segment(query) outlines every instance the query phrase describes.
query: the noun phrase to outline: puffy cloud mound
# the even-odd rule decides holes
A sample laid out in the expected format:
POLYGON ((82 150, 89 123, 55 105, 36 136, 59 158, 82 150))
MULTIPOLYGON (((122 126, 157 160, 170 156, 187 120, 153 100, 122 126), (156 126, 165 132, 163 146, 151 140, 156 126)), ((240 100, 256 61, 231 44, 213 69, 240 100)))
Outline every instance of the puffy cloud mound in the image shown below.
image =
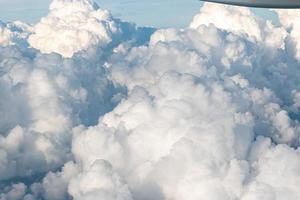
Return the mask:
POLYGON ((16 44, 23 45, 27 46, 27 41, 26 41, 30 31, 32 30, 32 27, 29 25, 18 21, 11 23, 5 23, 1 21, 0 22, 0 45, 3 46, 12 45, 16 44))
POLYGON ((43 55, 29 49, 21 50, 13 46, 11 47, 1 47, 0 56, 2 60, 1 65, 1 93, 0 107, 1 121, 0 125, 1 133, 0 139, 1 153, 1 157, 0 180, 9 179, 13 177, 33 176, 39 173, 44 173, 51 169, 55 169, 71 158, 70 151, 72 127, 79 124, 92 124, 96 122, 99 116, 108 111, 118 102, 118 94, 122 94, 122 90, 114 86, 105 76, 105 69, 101 65, 96 67, 87 60, 83 59, 66 60, 55 54, 43 55), (90 81, 101 87, 93 87, 90 81))
POLYGON ((200 199, 215 200, 255 200, 259 199, 274 200, 300 200, 299 186, 300 181, 299 122, 300 95, 299 42, 297 24, 298 11, 277 11, 282 25, 277 26, 254 15, 249 9, 211 4, 204 4, 189 27, 181 29, 159 29, 152 34, 153 29, 139 28, 115 18, 89 0, 53 0, 49 14, 33 27, 20 23, 1 24, 0 49, 0 200, 35 200, 39 199, 52 200, 72 199, 79 200, 105 199, 110 200, 196 200, 200 199))
MULTIPOLYGON (((68 60, 57 54, 43 54, 23 43, 14 41, 25 39, 29 34, 29 40, 34 33, 25 30, 26 26, 19 23, 14 23, 19 25, 6 24, 2 25, 7 32, 11 33, 11 37, 0 37, 8 41, 0 46, 0 113, 1 117, 0 124, 0 180, 8 180, 21 177, 37 177, 51 170, 58 170, 64 163, 72 158, 71 151, 72 128, 80 124, 89 125, 97 123, 99 117, 113 108, 126 93, 126 89, 119 86, 108 79, 105 56, 109 55, 113 46, 118 45, 119 41, 115 40, 111 47, 103 48, 107 55, 99 55, 93 51, 84 51, 68 60)), ((136 28, 123 30, 124 34, 133 34, 136 28)), ((52 7, 64 6, 63 2, 53 2, 52 7)))
POLYGON ((113 200, 132 200, 131 194, 129 190, 127 185, 123 183, 118 174, 114 172, 111 165, 105 161, 101 160, 96 160, 93 164, 88 170, 81 173, 71 180, 69 187, 69 191, 75 200, 87 199, 92 200, 102 199, 113 200))
POLYGON ((224 7, 223 5, 207 4, 203 4, 205 5, 201 8, 201 12, 197 15, 194 18, 190 25, 191 28, 196 28, 202 25, 207 25, 212 24, 218 28, 229 31, 235 34, 245 34, 254 39, 258 41, 263 41, 267 45, 278 47, 283 47, 283 40, 286 36, 286 31, 283 27, 275 28, 270 21, 266 21, 253 14, 248 8, 244 8, 232 6, 230 7, 224 7), (226 19, 226 22, 223 20, 226 19))
POLYGON ((300 13, 296 10, 278 10, 275 12, 277 12, 281 23, 289 32, 288 40, 290 40, 290 42, 288 43, 290 51, 292 51, 295 56, 299 61, 300 59, 300 42, 299 44, 300 38, 299 23, 300 13))
POLYGON ((122 26, 130 26, 126 24, 114 19, 107 10, 100 10, 97 5, 89 0, 72 0, 68 1, 64 0, 54 0, 50 6, 50 8, 48 16, 42 19, 34 28, 34 34, 30 35, 28 41, 31 46, 39 50, 43 53, 51 53, 53 52, 58 53, 66 57, 72 57, 74 53, 87 49, 92 46, 98 45, 105 47, 117 37, 124 37, 122 30, 122 26))

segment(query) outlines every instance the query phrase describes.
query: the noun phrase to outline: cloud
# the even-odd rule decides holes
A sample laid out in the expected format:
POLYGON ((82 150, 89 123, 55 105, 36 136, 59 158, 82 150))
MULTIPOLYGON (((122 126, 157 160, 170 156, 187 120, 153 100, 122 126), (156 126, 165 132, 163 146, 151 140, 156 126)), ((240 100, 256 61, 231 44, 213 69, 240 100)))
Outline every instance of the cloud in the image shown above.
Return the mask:
POLYGON ((113 170, 111 165, 105 161, 101 160, 96 160, 88 170, 79 174, 71 180, 69 187, 69 191, 71 195, 72 195, 74 199, 88 199, 93 200, 99 199, 116 200, 114 199, 122 200, 132 200, 131 194, 127 186, 113 170))
POLYGON ((67 1, 61 0, 54 0, 50 6, 49 13, 45 18, 42 18, 40 22, 34 26, 33 34, 29 36, 28 41, 31 46, 39 50, 43 53, 51 53, 53 52, 58 53, 66 57, 72 57, 74 53, 88 49, 89 47, 98 45, 102 48, 106 47, 106 46, 118 37, 123 38, 125 33, 122 32, 122 26, 128 26, 129 24, 123 24, 118 20, 114 19, 107 10, 100 10, 96 4, 88 0, 67 1))
MULTIPOLYGON (((44 54, 21 43, 15 43, 15 37, 23 39, 22 34, 10 38, 10 43, 4 44, 0 47, 1 69, 1 87, 0 93, 2 97, 0 101, 1 119, 0 126, 1 134, 0 138, 1 154, 1 161, 0 180, 8 180, 12 178, 19 177, 35 176, 38 174, 57 169, 72 158, 71 149, 72 128, 80 124, 91 125, 97 123, 99 117, 113 108, 119 101, 122 96, 126 93, 125 89, 114 84, 109 79, 106 71, 104 55, 102 61, 98 56, 97 51, 88 50, 77 56, 67 59, 57 54, 44 54)), ((15 27, 8 24, 4 26, 13 30, 9 32, 13 33, 15 27)), ((31 36, 36 33, 27 32, 24 35, 31 36)), ((108 55, 111 47, 107 47, 107 53, 108 55)), ((127 28, 125 32, 132 30, 127 28)))
POLYGON ((286 36, 286 30, 281 27, 275 28, 270 21, 266 21, 260 18, 253 13, 247 8, 231 6, 232 7, 224 7, 223 5, 206 4, 201 8, 201 12, 197 15, 194 18, 190 25, 191 28, 196 28, 202 25, 207 25, 212 24, 218 28, 229 31, 236 34, 247 34, 249 39, 252 37, 256 40, 261 41, 263 40, 265 44, 276 48, 283 47, 284 44, 283 41, 286 36), (224 23, 224 19, 226 19, 226 23, 224 23))
POLYGON ((20 45, 27 45, 27 40, 26 42, 29 32, 30 34, 31 28, 29 24, 23 23, 19 21, 13 22, 14 23, 9 23, 7 24, 1 21, 0 22, 0 45, 2 46, 13 45, 17 43, 20 45))
POLYGON ((0 197, 1 200, 3 199, 4 200, 8 199, 11 200, 20 200, 25 198, 25 196, 27 188, 24 184, 20 183, 19 184, 15 184, 10 187, 5 188, 6 192, 1 194, 0 197))
POLYGON ((277 27, 255 16, 249 9, 211 4, 204 4, 190 26, 182 29, 163 29, 157 30, 142 28, 115 18, 89 0, 54 0, 50 7, 49 14, 36 25, 12 24, 2 24, 0 55, 0 179, 3 183, 0 187, 0 199, 52 199, 85 199, 148 200, 152 199, 195 200, 200 198, 229 200, 238 199, 246 200, 259 199, 300 199, 300 194, 297 188, 299 181, 299 96, 298 41, 296 23, 290 16, 296 16, 298 12, 278 11, 282 25, 277 27), (288 12, 289 18, 284 16, 288 12))
POLYGON ((280 20, 280 22, 290 33, 288 37, 289 42, 287 42, 287 46, 289 47, 290 51, 292 51, 295 56, 298 60, 300 59, 299 50, 300 50, 299 37, 300 33, 299 32, 299 25, 297 22, 299 18, 299 12, 298 12, 294 10, 276 10, 280 20))

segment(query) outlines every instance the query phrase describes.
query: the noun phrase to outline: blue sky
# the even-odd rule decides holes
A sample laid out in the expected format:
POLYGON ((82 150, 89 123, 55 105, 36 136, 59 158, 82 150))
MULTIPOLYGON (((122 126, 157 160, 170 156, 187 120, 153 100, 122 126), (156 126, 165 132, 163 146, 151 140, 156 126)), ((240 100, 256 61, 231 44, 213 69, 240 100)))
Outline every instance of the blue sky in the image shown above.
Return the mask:
MULTIPOLYGON (((125 20, 134 22, 142 26, 167 27, 182 27, 187 26, 199 9, 202 3, 197 0, 131 0, 95 0, 101 6, 99 7, 109 9, 116 16, 125 20)), ((9 21, 20 20, 32 23, 37 22, 41 17, 46 15, 51 0, 0 0, 0 19, 4 21, 9 21)), ((269 19, 273 19, 276 24, 276 15, 273 13, 265 9, 254 9, 255 13, 269 19)))

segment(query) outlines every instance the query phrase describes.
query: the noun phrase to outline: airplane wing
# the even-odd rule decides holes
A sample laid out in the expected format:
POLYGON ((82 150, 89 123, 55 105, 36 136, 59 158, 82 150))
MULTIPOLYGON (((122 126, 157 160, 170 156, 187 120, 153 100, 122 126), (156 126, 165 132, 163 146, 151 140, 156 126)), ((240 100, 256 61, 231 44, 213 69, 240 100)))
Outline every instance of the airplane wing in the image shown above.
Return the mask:
POLYGON ((271 8, 286 8, 295 9, 300 8, 300 0, 200 0, 203 1, 212 2, 217 3, 233 5, 242 6, 252 7, 271 8))

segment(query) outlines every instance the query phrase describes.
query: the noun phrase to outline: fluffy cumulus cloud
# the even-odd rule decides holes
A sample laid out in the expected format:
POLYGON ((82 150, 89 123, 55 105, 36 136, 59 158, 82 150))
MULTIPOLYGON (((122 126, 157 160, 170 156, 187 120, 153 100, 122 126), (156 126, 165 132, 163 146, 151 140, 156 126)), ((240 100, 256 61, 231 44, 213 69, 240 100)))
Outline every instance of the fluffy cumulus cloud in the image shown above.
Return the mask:
POLYGON ((18 44, 21 45, 25 45, 27 44, 27 40, 26 42, 28 36, 31 31, 31 27, 28 24, 18 21, 11 23, 7 23, 7 24, 1 21, 0 22, 0 45, 3 46, 18 44))
POLYGON ((189 26, 182 29, 165 29, 141 28, 113 17, 110 13, 89 0, 54 0, 50 7, 49 14, 34 26, 18 22, 0 24, 0 200, 69 200, 99 200, 196 200, 200 199, 215 200, 255 200, 259 199, 274 200, 300 200, 300 153, 299 149, 300 125, 299 121, 300 97, 299 38, 298 11, 277 10, 281 25, 276 27, 270 22, 256 16, 249 9, 211 4, 204 4, 189 26))
POLYGON ((299 12, 296 11, 298 10, 278 10, 277 12, 281 23, 289 32, 290 33, 287 39, 289 40, 288 45, 289 43, 289 48, 297 59, 300 60, 300 45, 299 40, 300 36, 299 27, 299 20, 300 16, 299 12))
POLYGON ((28 39, 29 44, 34 48, 38 49, 43 53, 49 53, 53 52, 58 53, 66 57, 72 57, 74 53, 83 50, 85 50, 93 46, 100 45, 102 48, 106 46, 110 43, 117 40, 118 37, 124 39, 126 33, 122 30, 122 26, 131 26, 128 24, 122 23, 118 20, 114 19, 108 11, 99 9, 97 5, 89 0, 75 0, 77 1, 54 0, 50 6, 49 15, 43 18, 42 18, 40 22, 33 27, 33 34, 30 35, 28 39))

